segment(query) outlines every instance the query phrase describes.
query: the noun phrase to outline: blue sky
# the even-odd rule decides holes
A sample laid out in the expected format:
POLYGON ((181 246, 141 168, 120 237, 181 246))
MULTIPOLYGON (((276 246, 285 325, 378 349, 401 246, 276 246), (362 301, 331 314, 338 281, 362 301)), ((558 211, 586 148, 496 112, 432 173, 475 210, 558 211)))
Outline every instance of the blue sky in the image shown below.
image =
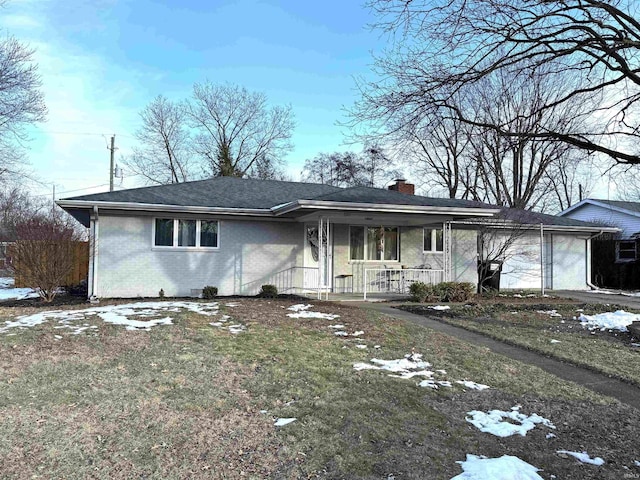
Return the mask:
MULTIPOLYGON (((110 135, 116 133, 117 158, 128 153, 135 142, 133 135, 139 125, 138 112, 159 93, 176 100, 188 97, 194 82, 209 80, 215 83, 229 82, 266 93, 271 104, 291 104, 295 115, 294 150, 287 158, 290 173, 296 178, 305 159, 323 151, 345 150, 343 129, 335 123, 345 119, 343 110, 357 98, 354 77, 368 74, 372 53, 382 47, 378 32, 369 31, 370 14, 359 1, 325 1, 321 2, 264 0, 216 1, 129 1, 99 0, 89 1, 11 0, 0 13, 0 26, 3 34, 11 34, 35 48, 49 112, 47 122, 33 129, 29 155, 31 164, 45 183, 55 185, 60 197, 105 190, 108 183, 109 153, 106 147, 110 135), (92 190, 75 190, 98 185, 92 190)), ((123 187, 138 186, 137 178, 125 176, 123 187)))

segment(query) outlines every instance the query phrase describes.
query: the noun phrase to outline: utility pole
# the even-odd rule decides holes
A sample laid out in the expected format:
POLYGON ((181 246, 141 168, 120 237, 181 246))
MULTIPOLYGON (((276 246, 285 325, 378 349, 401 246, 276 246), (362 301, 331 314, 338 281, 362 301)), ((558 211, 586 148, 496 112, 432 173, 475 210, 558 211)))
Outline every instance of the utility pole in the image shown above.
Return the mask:
POLYGON ((113 134, 111 138, 111 146, 107 148, 110 150, 110 171, 109 175, 110 181, 110 187, 109 191, 112 192, 114 188, 114 163, 115 141, 115 134, 113 134))
POLYGON ((52 200, 52 215, 56 216, 55 215, 55 192, 56 188, 55 183, 51 186, 53 187, 52 200))

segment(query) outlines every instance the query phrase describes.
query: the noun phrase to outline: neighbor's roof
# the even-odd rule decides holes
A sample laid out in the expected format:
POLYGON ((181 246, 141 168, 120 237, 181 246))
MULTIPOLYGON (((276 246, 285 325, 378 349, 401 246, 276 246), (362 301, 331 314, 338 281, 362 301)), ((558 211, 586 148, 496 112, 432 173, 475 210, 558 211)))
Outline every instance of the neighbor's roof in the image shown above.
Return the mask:
POLYGON ((558 214, 562 216, 579 208, 586 204, 596 205, 601 207, 626 213, 636 216, 640 216, 640 202, 622 201, 615 200, 595 199, 587 198, 568 208, 558 214))

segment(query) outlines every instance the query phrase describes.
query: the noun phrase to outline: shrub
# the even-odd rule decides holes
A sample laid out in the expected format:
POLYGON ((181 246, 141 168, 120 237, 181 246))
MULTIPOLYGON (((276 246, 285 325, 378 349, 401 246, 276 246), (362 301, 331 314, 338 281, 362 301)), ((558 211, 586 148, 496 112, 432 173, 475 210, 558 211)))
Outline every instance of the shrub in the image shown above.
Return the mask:
POLYGON ((64 287, 64 288, 68 295, 75 296, 84 297, 88 297, 88 285, 87 280, 82 280, 78 283, 73 285, 68 285, 64 287))
POLYGON ((267 285, 262 285, 259 295, 260 297, 269 298, 275 298, 278 294, 277 286, 269 284, 265 284, 267 285))
POLYGON ((205 299, 210 300, 216 298, 218 294, 218 288, 214 286, 205 286, 203 289, 202 294, 202 298, 205 299))
POLYGON ((161 288, 158 295, 161 299, 165 297, 165 293, 163 289, 161 288))
POLYGON ((411 296, 411 300, 415 302, 425 302, 427 298, 433 291, 432 285, 428 285, 422 282, 415 282, 410 285, 409 291, 411 296))
POLYGON ((446 282, 434 285, 429 285, 422 282, 415 282, 410 287, 410 292, 412 301, 421 302, 465 302, 472 298, 475 291, 474 284, 463 282, 446 282))

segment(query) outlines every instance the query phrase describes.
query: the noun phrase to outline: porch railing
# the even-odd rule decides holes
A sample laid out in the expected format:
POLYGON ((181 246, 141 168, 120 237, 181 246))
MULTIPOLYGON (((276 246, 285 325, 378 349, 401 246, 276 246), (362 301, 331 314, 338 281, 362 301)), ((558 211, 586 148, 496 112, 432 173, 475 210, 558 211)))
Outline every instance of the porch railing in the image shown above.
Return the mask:
POLYGON ((364 269, 364 300, 366 300, 368 294, 383 293, 389 293, 408 294, 411 284, 418 282, 433 285, 440 283, 444 281, 444 270, 424 269, 364 269))

